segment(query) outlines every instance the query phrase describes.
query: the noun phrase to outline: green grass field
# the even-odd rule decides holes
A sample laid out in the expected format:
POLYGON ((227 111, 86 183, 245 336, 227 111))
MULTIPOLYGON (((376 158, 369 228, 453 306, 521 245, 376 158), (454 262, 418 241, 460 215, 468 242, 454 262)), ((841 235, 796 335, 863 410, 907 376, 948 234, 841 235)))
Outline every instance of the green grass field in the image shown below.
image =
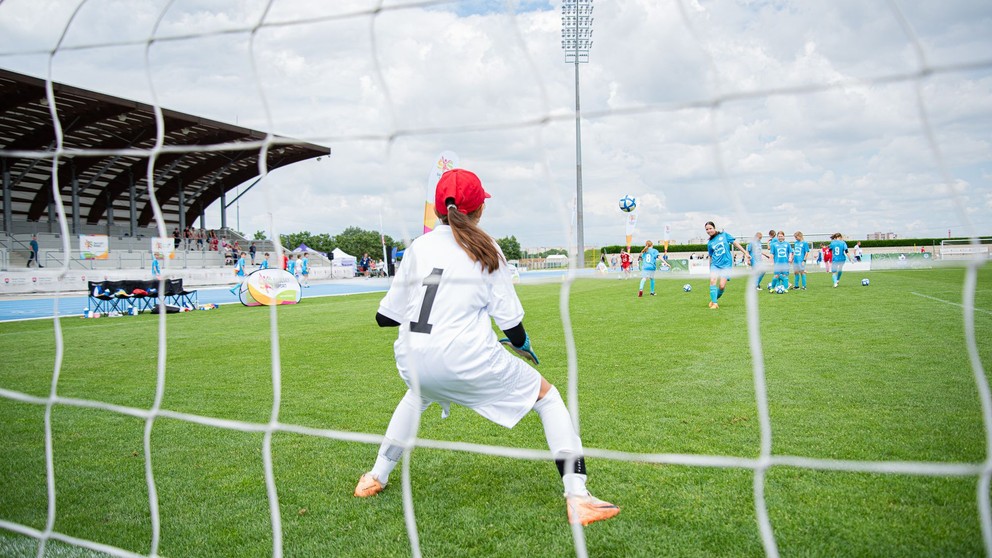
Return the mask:
MULTIPOLYGON (((841 287, 833 290, 825 273, 810 274, 808 291, 777 295, 758 293, 774 454, 840 460, 982 463, 988 454, 978 394, 964 339, 961 303, 963 269, 845 274, 841 287)), ((707 281, 693 278, 693 292, 682 293, 683 278, 659 282, 659 296, 636 299, 637 280, 580 280, 572 286, 570 309, 578 351, 580 413, 583 442, 588 449, 758 458, 760 437, 742 279, 732 281, 718 311, 709 311, 707 281)), ((785 556, 983 556, 975 477, 942 477, 812 470, 777 465, 767 472, 766 500, 778 549, 785 556)), ((575 554, 556 469, 551 463, 418 447, 410 464, 421 548, 425 556, 566 556, 575 554)), ((755 515, 751 469, 701 467, 589 458, 590 489, 623 508, 620 517, 585 529, 590 556, 764 556, 755 515)), ((376 328, 373 317, 381 294, 313 299, 277 310, 282 369, 280 423, 381 435, 405 387, 397 375, 391 349, 396 330, 376 328)), ((271 556, 272 534, 262 463, 263 436, 158 417, 150 434, 161 521, 161 556, 271 556)), ((387 491, 369 501, 352 498, 353 485, 374 461, 377 445, 277 431, 271 444, 286 556, 410 556, 398 468, 387 491)), ((144 466, 144 420, 104 410, 57 405, 52 409, 57 532, 147 555, 152 533, 144 466)), ((167 372, 162 409, 238 421, 268 423, 273 401, 269 311, 227 305, 220 310, 167 316, 167 372)), ((147 315, 116 319, 62 320, 65 350, 57 394, 147 410, 155 400, 159 317, 147 315)), ((0 397, 0 519, 44 531, 47 511, 43 406, 0 397)), ((51 320, 0 324, 0 389, 47 398, 55 365, 55 338, 51 320)), ((509 431, 457 406, 446 421, 434 405, 423 416, 421 438, 546 450, 540 422, 533 413, 509 431)), ((567 372, 564 334, 558 312, 561 283, 518 286, 542 373, 566 394, 567 372)), ((978 282, 974 325, 984 370, 992 369, 992 267, 984 266, 978 282)), ((0 556, 36 556, 35 539, 0 529, 0 556)), ((50 556, 91 555, 52 541, 50 556)))

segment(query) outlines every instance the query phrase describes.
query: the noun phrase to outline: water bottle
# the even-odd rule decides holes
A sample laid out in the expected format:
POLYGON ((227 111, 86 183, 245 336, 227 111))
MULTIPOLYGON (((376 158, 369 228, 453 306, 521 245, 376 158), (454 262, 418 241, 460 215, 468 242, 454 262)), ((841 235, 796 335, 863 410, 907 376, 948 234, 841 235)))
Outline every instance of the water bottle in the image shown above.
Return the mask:
POLYGON ((87 306, 86 308, 84 308, 82 317, 85 318, 90 318, 91 316, 90 310, 87 306))

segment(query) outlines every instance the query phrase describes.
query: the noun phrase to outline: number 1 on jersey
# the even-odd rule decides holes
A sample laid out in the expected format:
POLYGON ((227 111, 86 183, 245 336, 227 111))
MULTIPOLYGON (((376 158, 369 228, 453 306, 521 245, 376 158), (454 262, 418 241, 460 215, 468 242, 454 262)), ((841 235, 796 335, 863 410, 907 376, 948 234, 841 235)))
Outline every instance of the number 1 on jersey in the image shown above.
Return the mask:
POLYGON ((410 323, 410 331, 420 333, 430 334, 433 326, 428 322, 431 310, 434 303, 443 270, 435 267, 430 274, 424 278, 422 285, 426 287, 426 289, 419 316, 418 321, 410 323))

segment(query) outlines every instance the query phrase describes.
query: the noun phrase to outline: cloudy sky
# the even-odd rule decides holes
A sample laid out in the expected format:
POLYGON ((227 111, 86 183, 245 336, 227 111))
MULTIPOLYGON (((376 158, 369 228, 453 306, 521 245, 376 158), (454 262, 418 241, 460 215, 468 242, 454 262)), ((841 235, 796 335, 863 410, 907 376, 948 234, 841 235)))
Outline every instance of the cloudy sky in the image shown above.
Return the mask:
MULTIPOLYGON (((640 199, 635 243, 663 238, 666 224, 677 243, 700 238, 707 219, 739 236, 774 228, 816 235, 838 231, 854 239, 879 230, 905 237, 992 234, 992 3, 969 0, 595 0, 591 61, 580 66, 581 133, 584 235, 586 247, 624 242, 624 220, 616 201, 627 193, 640 199)), ((347 0, 0 0, 0 67, 77 86, 331 147, 333 155, 276 170, 244 197, 227 222, 250 235, 257 230, 336 234, 349 226, 383 230, 398 239, 419 235, 429 173, 442 150, 457 153, 460 166, 477 172, 492 195, 482 224, 496 237, 515 235, 524 247, 567 246, 572 234, 576 185, 575 66, 566 63, 561 48, 561 0, 434 2, 347 0)), ((219 226, 219 208, 207 211, 207 226, 219 226)))

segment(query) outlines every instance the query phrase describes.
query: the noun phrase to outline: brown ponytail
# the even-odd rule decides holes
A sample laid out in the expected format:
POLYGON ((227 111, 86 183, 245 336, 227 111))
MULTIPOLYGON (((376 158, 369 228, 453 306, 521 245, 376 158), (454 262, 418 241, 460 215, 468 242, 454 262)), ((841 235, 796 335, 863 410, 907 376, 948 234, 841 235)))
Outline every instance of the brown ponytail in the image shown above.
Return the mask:
POLYGON ((481 205, 476 210, 466 215, 457 210, 453 203, 453 199, 449 198, 446 202, 450 204, 448 208, 448 214, 440 217, 442 222, 450 226, 456 242, 463 248, 473 261, 479 262, 485 272, 491 273, 497 270, 503 260, 502 255, 492 237, 477 225, 485 204, 481 205))

